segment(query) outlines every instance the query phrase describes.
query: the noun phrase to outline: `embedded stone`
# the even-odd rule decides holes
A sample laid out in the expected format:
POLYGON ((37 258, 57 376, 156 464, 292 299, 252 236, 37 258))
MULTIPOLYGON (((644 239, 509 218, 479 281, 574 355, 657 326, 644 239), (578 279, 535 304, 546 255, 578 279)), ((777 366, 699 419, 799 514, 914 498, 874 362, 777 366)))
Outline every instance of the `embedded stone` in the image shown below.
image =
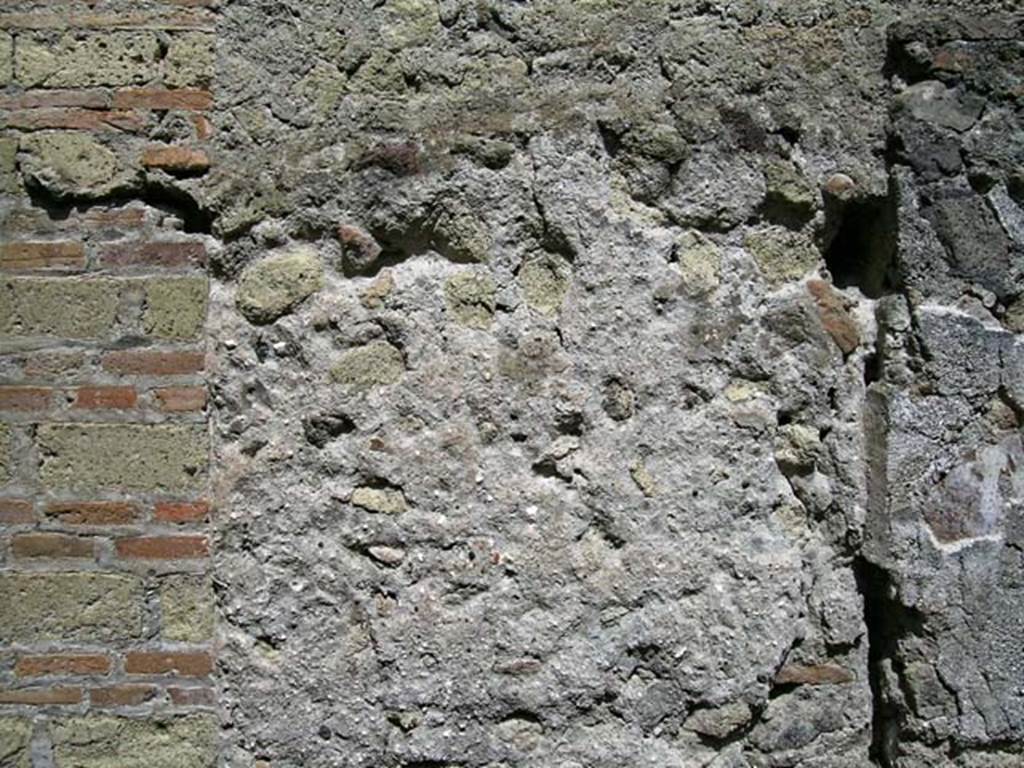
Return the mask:
POLYGON ((237 308, 253 324, 268 324, 289 313, 302 301, 319 290, 323 284, 323 267, 315 250, 307 246, 298 246, 283 253, 266 258, 248 266, 239 277, 236 299, 237 308))
POLYGON ((518 278, 524 299, 530 307, 546 315, 556 314, 561 306, 569 287, 570 279, 570 269, 568 263, 562 258, 553 254, 542 254, 528 259, 521 267, 518 278))
POLYGON ((335 382, 357 390, 368 390, 376 387, 397 383, 405 373, 405 366, 401 352, 387 341, 376 341, 361 347, 348 350, 332 367, 330 373, 331 379, 335 382))
POLYGON ((387 514, 399 514, 407 510, 407 504, 403 493, 399 490, 386 489, 369 487, 359 487, 353 491, 350 500, 352 504, 372 512, 387 514))
POLYGON ((774 287, 802 277, 817 266, 821 260, 820 254, 808 236, 800 232, 793 232, 781 227, 769 226, 749 232, 744 241, 745 247, 754 257, 765 279, 774 287))
POLYGON ((676 256, 683 281, 683 290, 692 297, 703 296, 719 286, 722 253, 719 247, 699 232, 692 231, 684 234, 676 244, 676 256))
POLYGON ((43 131, 23 136, 20 141, 20 170, 25 178, 59 196, 84 197, 100 197, 131 187, 135 180, 134 175, 105 144, 85 133, 75 132, 43 131))
POLYGON ((491 326, 494 316, 496 301, 496 287, 493 279, 489 274, 472 271, 457 273, 446 281, 444 290, 447 307, 456 322, 467 327, 485 330, 491 326))

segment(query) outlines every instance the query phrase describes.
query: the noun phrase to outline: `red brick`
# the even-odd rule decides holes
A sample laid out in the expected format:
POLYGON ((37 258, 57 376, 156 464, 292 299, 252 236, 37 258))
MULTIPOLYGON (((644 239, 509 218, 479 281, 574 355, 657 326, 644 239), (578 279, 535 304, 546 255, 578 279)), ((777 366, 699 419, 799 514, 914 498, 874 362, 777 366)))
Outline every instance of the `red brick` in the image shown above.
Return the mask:
POLYGON ((216 702, 215 693, 212 689, 206 688, 198 688, 170 687, 168 690, 172 703, 177 706, 214 706, 216 702))
POLYGON ((187 677, 203 677, 209 675, 213 669, 213 660, 209 653, 201 652, 129 652, 126 657, 125 670, 127 674, 148 675, 157 675, 170 674, 187 677))
POLYGON ((145 167, 162 169, 174 173, 187 173, 204 172, 209 168, 210 164, 207 154, 202 150, 179 146, 169 146, 167 147, 151 147, 145 150, 142 159, 142 163, 145 167))
POLYGON ((100 707, 136 706, 154 699, 158 689, 154 686, 148 685, 119 685, 101 688, 94 688, 90 690, 90 701, 93 706, 100 707))
POLYGON ((0 410, 41 410, 49 407, 52 400, 52 389, 48 388, 17 386, 0 386, 0 410))
POLYGON ((8 499, 0 499, 0 524, 18 524, 34 522, 33 506, 31 502, 26 500, 8 499))
POLYGON ((145 212, 142 208, 104 209, 91 209, 75 220, 75 226, 84 226, 91 229, 116 228, 123 229, 137 229, 145 223, 145 212))
POLYGON ((205 141, 211 138, 213 134, 213 126, 209 119, 202 115, 197 114, 193 116, 193 122, 196 138, 200 141, 205 141))
POLYGON ((94 548, 92 539, 57 533, 25 533, 14 536, 12 540, 12 551, 16 558, 92 558, 94 554, 94 548))
POLYGON ((207 519, 209 512, 209 503, 201 502, 158 502, 154 509, 154 520, 158 522, 173 523, 184 523, 201 522, 207 519))
POLYGON ((177 375, 194 374, 202 371, 204 366, 204 353, 197 351, 166 351, 136 350, 112 352, 104 355, 102 363, 104 369, 113 373, 141 375, 177 375))
POLYGON ((190 559, 208 557, 208 544, 205 536, 144 536, 116 540, 115 546, 118 555, 125 558, 154 560, 171 559, 190 559))
POLYGON ((134 408, 137 402, 137 393, 133 387, 123 386, 101 386, 97 387, 82 387, 75 390, 75 398, 72 408, 79 409, 129 409, 134 408))
POLYGON ((781 685, 830 685, 850 683, 854 681, 854 675, 844 667, 832 664, 813 665, 789 664, 782 667, 775 676, 775 683, 781 685))
POLYGON ((129 266, 166 267, 204 266, 206 262, 206 252, 204 244, 196 241, 176 242, 139 242, 115 243, 105 246, 100 253, 99 260, 100 265, 121 267, 129 266))
POLYGON ((55 519, 64 525, 123 525, 133 523, 138 517, 138 508, 133 504, 122 502, 92 501, 74 501, 70 502, 60 502, 49 504, 46 509, 46 516, 55 519))
POLYGON ((207 393, 205 387, 168 387, 155 390, 154 394, 162 411, 169 412, 178 412, 201 411, 206 407, 207 393))
POLYGON ((91 89, 87 90, 35 90, 12 96, 0 97, 0 109, 10 110, 70 107, 90 109, 109 109, 112 104, 110 93, 104 89, 91 89))
POLYGON ((185 89, 173 90, 154 88, 125 88, 117 91, 114 95, 114 108, 119 109, 130 109, 134 108, 160 110, 180 110, 201 111, 211 109, 213 101, 211 93, 207 90, 193 89, 185 89))
POLYGON ((112 666, 111 661, 108 657, 98 654, 50 654, 44 655, 24 656, 18 659, 15 668, 15 674, 20 677, 31 677, 55 675, 107 675, 111 670, 112 666))
POLYGON ((42 688, 10 689, 0 691, 0 704, 16 704, 42 706, 49 705, 67 705, 80 703, 83 697, 81 688, 65 687, 42 688))
POLYGON ((83 244, 75 242, 8 242, 0 246, 0 268, 7 270, 74 269, 81 269, 85 267, 85 253, 83 244))
POLYGON ((73 108, 42 108, 7 112, 2 119, 3 127, 29 131, 49 129, 131 132, 141 132, 146 126, 147 122, 145 118, 137 113, 125 111, 102 111, 73 108))

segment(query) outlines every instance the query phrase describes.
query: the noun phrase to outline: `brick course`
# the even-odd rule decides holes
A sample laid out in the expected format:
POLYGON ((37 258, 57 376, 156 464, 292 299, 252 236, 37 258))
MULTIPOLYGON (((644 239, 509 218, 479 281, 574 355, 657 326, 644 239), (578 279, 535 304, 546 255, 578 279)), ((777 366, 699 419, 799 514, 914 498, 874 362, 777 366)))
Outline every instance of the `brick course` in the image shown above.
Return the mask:
POLYGON ((167 210, 132 198, 145 174, 192 176, 209 170, 209 146, 215 0, 165 0, 133 7, 68 0, 12 1, 0 11, 0 340, 15 350, 0 368, 0 612, 0 657, 9 660, 0 695, 0 763, 28 767, 37 752, 57 767, 115 762, 127 766, 214 764, 218 738, 214 708, 213 595, 209 574, 206 396, 204 384, 207 238, 167 225, 167 210), (57 217, 27 194, 32 182, 40 194, 56 194, 73 203, 57 217), (174 120, 182 132, 171 140, 149 135, 164 120, 174 120))

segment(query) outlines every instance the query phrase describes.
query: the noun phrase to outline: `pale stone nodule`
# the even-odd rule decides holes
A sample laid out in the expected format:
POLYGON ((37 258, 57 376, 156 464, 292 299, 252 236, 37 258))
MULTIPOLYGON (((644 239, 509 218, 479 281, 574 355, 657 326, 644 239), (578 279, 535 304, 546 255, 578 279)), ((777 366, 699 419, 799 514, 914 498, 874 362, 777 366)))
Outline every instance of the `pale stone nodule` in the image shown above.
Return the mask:
POLYGON ((397 348, 385 341, 377 341, 348 351, 331 367, 330 374, 332 381, 357 390, 368 390, 378 386, 393 384, 399 381, 406 372, 402 354, 397 348))
POLYGON ((529 306, 545 315, 553 315, 557 313, 564 300, 570 284, 570 266, 564 258, 553 254, 544 254, 529 259, 522 265, 518 277, 523 296, 529 306))
POLYGON ((489 274, 472 271, 465 271, 457 274, 447 280, 444 289, 447 308, 457 323, 466 327, 484 330, 489 329, 493 322, 496 303, 496 286, 493 279, 489 274))
POLYGON ((383 489, 368 487, 359 487, 353 491, 350 500, 352 504, 372 512, 388 514, 399 514, 407 510, 407 504, 403 493, 399 490, 383 489))
POLYGON ((676 256, 683 281, 683 292, 692 297, 702 296, 713 291, 719 286, 722 257, 721 248, 699 232, 692 231, 684 234, 679 240, 676 247, 676 256))
POLYGON ((246 267, 239 278, 236 304, 240 312, 253 324, 269 324, 288 313, 303 300, 319 290, 323 284, 323 267, 319 257, 312 247, 300 246, 280 254, 268 257, 246 267))

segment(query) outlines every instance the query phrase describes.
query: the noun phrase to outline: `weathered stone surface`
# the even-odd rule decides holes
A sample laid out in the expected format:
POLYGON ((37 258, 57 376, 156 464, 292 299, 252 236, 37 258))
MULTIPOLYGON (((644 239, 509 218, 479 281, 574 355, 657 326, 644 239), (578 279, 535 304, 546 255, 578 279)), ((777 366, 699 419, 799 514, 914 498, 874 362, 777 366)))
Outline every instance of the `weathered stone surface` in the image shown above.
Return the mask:
POLYGON ((13 80, 13 39, 10 34, 4 32, 0 32, 0 86, 6 86, 13 80))
POLYGON ((43 482, 52 489, 93 490, 112 488, 128 490, 179 491, 201 487, 206 475, 207 461, 207 440, 204 428, 199 425, 66 424, 44 424, 39 426, 36 437, 43 458, 39 473, 43 482))
POLYGON ((472 328, 486 330, 492 325, 495 308, 495 298, 496 288, 493 279, 486 273, 467 271, 456 274, 447 280, 444 287, 447 308, 457 323, 472 328))
POLYGON ((769 227, 750 232, 744 242, 745 247, 751 252, 766 280, 773 285, 777 285, 800 278, 816 267, 820 262, 820 254, 806 235, 792 232, 780 227, 769 227))
POLYGON ((240 277, 236 301, 239 309, 251 322, 261 324, 270 323, 287 313, 300 302, 320 289, 323 283, 323 269, 319 257, 314 249, 307 247, 298 247, 277 255, 269 257, 248 267, 240 277))
POLYGON ((107 278, 64 279, 9 277, 0 284, 0 295, 4 299, 0 308, 0 337, 27 336, 48 336, 73 339, 93 339, 109 337, 113 333, 122 284, 107 278))
POLYGON ((15 51, 14 67, 17 81, 25 87, 47 87, 56 88, 142 84, 152 79, 157 74, 160 57, 160 46, 156 34, 149 31, 105 31, 81 35, 65 34, 56 45, 42 39, 24 35, 19 38, 15 51))
POLYGON ((161 721, 132 719, 120 717, 86 716, 57 720, 50 727, 55 765, 61 768, 206 768, 216 765, 217 724, 213 715, 191 715, 161 721))
POLYGON ((561 306, 569 286, 569 267, 565 260, 550 254, 528 258, 519 271, 519 281, 524 298, 529 306, 545 314, 555 314, 561 306))
POLYGON ((361 507, 370 511, 391 514, 398 514, 406 511, 407 507, 405 499, 401 491, 396 490, 362 487, 354 490, 350 500, 352 504, 361 507))
POLYGON ((0 717, 0 766, 7 768, 31 768, 30 746, 32 731, 32 724, 28 719, 8 717, 0 717))
POLYGON ((164 577, 160 583, 160 604, 162 632, 164 640, 193 643, 205 642, 212 638, 214 629, 214 595, 210 579, 205 576, 182 576, 164 577))
POLYGON ((0 614, 0 642, 7 644, 41 642, 97 643, 138 639, 142 631, 143 592, 140 580, 131 576, 87 573, 0 573, 0 597, 6 609, 0 614))
POLYGON ((11 456, 11 432, 10 427, 6 424, 0 423, 0 479, 6 480, 11 474, 13 468, 13 464, 11 456))
POLYGON ((146 333, 162 339, 183 340, 195 338, 201 332, 205 320, 208 290, 208 281, 203 277, 183 277, 181 278, 165 278, 149 280, 146 284, 146 307, 143 320, 146 333))
POLYGON ((347 351, 332 366, 330 372, 331 379, 335 382, 357 390, 366 390, 398 382, 406 371, 401 352, 389 343, 384 341, 378 341, 347 351))
POLYGON ((24 178, 57 196, 98 197, 131 187, 134 176, 107 146, 91 136, 77 132, 45 131, 24 136, 20 141, 20 169, 24 178))
MULTIPOLYGON (((187 180, 224 242, 212 253, 213 428, 218 505, 216 562, 228 762, 236 765, 682 766, 828 768, 1014 765, 1024 726, 1015 626, 1020 624, 1021 311, 1024 277, 1020 17, 1004 0, 801 0, 787 3, 576 0, 512 3, 413 0, 382 3, 284 1, 276 4, 221 3, 210 178, 187 180), (295 277, 269 268, 281 254, 316 247, 318 266, 295 277)), ((184 67, 171 34, 168 68, 184 67)), ((203 81, 201 65, 178 82, 203 81)))
POLYGON ((167 86, 174 88, 198 87, 209 86, 214 75, 215 48, 215 37, 212 33, 196 32, 186 32, 172 37, 164 62, 164 81, 167 86))

